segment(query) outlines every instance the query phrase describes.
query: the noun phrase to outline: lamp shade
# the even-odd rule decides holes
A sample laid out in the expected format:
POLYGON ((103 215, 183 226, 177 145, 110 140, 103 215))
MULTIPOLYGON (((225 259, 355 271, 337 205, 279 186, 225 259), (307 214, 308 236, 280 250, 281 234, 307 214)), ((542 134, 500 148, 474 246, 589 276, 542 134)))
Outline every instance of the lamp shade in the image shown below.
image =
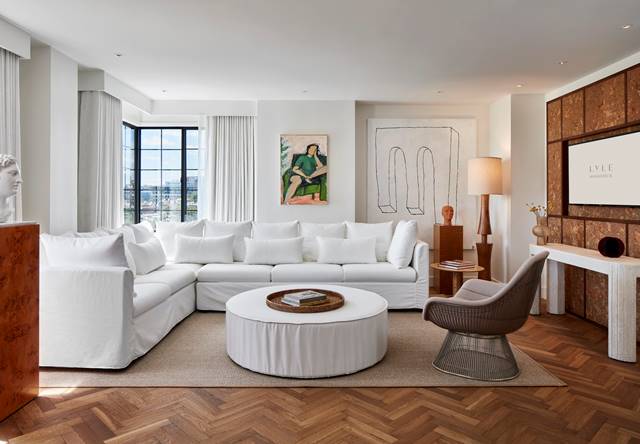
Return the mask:
POLYGON ((495 194, 502 194, 502 159, 497 157, 480 157, 468 160, 468 194, 472 195, 495 194))

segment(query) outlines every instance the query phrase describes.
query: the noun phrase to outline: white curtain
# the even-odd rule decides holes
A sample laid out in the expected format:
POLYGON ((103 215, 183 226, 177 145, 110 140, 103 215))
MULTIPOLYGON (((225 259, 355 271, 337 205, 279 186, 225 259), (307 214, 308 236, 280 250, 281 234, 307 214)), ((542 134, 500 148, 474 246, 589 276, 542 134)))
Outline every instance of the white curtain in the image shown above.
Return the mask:
POLYGON ((79 144, 78 167, 78 231, 92 231, 98 228, 114 228, 122 224, 122 109, 120 100, 100 91, 84 91, 79 93, 79 144))
POLYGON ((199 193, 199 217, 217 221, 230 222, 252 220, 254 213, 254 184, 253 180, 254 168, 254 132, 255 118, 250 116, 207 116, 200 124, 200 134, 201 169, 199 193))
MULTIPOLYGON (((16 55, 4 49, 0 48, 0 154, 11 154, 16 158, 19 164, 21 160, 20 137, 19 72, 19 56, 16 55)), ((15 212, 15 220, 21 220, 22 216, 21 191, 19 190, 14 202, 15 212)))

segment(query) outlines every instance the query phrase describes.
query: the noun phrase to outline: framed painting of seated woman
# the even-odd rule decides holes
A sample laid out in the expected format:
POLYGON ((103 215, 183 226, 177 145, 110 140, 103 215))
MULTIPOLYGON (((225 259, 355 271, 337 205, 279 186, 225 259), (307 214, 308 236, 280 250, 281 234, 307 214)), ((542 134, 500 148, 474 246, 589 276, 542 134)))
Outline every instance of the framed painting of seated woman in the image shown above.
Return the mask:
POLYGON ((280 138, 281 190, 280 189, 281 205, 327 205, 328 175, 328 135, 296 134, 282 134, 280 138))

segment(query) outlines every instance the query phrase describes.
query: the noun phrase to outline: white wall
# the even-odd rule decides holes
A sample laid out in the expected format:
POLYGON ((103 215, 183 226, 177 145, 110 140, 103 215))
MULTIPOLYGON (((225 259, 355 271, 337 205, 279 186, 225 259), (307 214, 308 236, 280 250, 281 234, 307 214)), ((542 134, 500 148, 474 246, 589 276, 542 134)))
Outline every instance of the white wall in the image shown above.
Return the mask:
POLYGON ((490 214, 493 234, 491 238, 494 245, 492 257, 492 268, 493 278, 503 282, 507 281, 508 257, 508 249, 511 224, 510 225, 511 159, 511 96, 506 96, 490 104, 489 110, 489 149, 486 155, 503 158, 503 195, 490 197, 490 214))
POLYGON ((259 101, 257 105, 256 170, 255 220, 262 222, 293 220, 316 222, 331 222, 355 219, 355 172, 359 169, 355 157, 355 101, 259 101), (286 133, 328 134, 328 206, 289 206, 280 204, 280 164, 279 135, 286 133))
POLYGON ((506 96, 490 104, 490 133, 491 155, 503 158, 503 196, 491 196, 491 210, 494 250, 492 265, 495 279, 507 281, 528 257, 528 245, 535 240, 531 232, 535 220, 526 207, 526 203, 545 204, 546 165, 545 124, 545 99, 543 94, 521 94, 506 96))
POLYGON ((23 185, 23 220, 35 220, 40 224, 42 232, 61 233, 70 230, 76 230, 77 224, 77 138, 78 64, 50 47, 37 47, 32 50, 32 60, 22 60, 20 68, 21 80, 21 121, 23 185))

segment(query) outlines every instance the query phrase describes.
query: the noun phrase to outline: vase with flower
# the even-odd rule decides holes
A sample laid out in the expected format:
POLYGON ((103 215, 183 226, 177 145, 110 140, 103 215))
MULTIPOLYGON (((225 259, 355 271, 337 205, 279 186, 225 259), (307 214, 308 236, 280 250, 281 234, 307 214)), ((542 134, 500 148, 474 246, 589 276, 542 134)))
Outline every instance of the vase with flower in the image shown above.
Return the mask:
POLYGON ((548 236, 548 230, 547 211, 545 206, 539 205, 535 205, 532 203, 526 205, 528 209, 536 218, 536 225, 532 228, 532 232, 535 237, 536 235, 536 241, 537 245, 546 245, 548 236))

